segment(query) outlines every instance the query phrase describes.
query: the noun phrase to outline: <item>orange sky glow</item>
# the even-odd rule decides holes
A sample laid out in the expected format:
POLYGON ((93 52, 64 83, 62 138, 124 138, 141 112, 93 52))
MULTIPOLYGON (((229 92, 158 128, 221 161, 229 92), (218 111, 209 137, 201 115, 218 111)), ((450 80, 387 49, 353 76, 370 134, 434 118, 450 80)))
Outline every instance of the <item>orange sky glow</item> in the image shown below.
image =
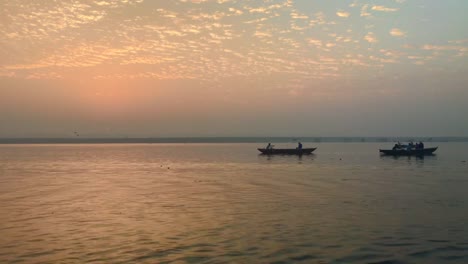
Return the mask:
POLYGON ((407 0, 352 1, 264 0, 180 0, 168 1, 132 0, 46 1, 11 0, 0 2, 0 137, 70 137, 75 130, 88 137, 121 136, 411 136, 468 136, 468 59, 468 20, 464 12, 468 7, 468 2, 461 0, 439 1, 407 0))

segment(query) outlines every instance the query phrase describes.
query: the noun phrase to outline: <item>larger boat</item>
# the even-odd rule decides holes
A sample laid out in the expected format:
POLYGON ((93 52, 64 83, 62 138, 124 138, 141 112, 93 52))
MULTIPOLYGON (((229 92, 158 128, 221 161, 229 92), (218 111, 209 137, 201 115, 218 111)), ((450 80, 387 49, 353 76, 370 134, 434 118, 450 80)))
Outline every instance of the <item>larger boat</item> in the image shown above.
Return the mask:
POLYGON ((293 149, 284 149, 268 148, 270 149, 264 148, 258 148, 258 149, 262 154, 269 155, 309 155, 317 148, 311 148, 293 149))
POLYGON ((407 150, 406 148, 400 149, 381 149, 378 151, 384 155, 404 156, 409 156, 413 155, 417 156, 417 155, 421 156, 426 155, 431 155, 436 151, 438 147, 433 147, 431 148, 415 149, 407 150))

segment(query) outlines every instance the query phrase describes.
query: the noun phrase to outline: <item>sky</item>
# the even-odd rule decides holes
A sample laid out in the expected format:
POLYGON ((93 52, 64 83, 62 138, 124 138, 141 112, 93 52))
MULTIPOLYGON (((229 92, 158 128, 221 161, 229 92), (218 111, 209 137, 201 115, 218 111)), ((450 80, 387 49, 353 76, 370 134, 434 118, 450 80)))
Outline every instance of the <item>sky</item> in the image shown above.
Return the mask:
POLYGON ((468 136, 468 15, 468 0, 350 0, 44 0, 0 0, 0 137, 74 137, 76 132, 83 137, 268 136, 468 136))

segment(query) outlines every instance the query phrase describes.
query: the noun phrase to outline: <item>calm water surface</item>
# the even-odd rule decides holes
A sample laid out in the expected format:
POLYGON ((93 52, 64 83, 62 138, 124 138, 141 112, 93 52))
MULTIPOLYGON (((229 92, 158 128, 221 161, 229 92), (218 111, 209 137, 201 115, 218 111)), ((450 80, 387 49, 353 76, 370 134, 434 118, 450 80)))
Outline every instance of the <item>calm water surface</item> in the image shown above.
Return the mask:
POLYGON ((441 146, 436 155, 423 158, 407 157, 380 157, 378 148, 391 147, 391 143, 308 143, 304 146, 318 146, 315 155, 299 157, 277 156, 270 157, 257 155, 258 144, 184 144, 20 145, 0 145, 0 263, 169 263, 399 263, 468 263, 468 143, 427 144, 441 146))

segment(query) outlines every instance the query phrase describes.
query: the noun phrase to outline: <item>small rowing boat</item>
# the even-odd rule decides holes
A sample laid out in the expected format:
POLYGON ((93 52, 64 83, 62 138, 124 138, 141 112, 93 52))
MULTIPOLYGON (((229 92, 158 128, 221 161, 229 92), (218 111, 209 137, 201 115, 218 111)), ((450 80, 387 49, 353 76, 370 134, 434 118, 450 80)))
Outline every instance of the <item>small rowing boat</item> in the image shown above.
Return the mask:
POLYGON ((404 156, 418 155, 421 156, 426 155, 430 155, 437 150, 438 147, 433 147, 433 148, 413 149, 409 150, 402 148, 404 149, 381 149, 378 151, 384 155, 404 156))
POLYGON ((273 149, 262 148, 258 148, 258 149, 262 154, 269 155, 308 155, 312 153, 317 148, 312 148, 292 149, 279 149, 271 148, 273 149))

